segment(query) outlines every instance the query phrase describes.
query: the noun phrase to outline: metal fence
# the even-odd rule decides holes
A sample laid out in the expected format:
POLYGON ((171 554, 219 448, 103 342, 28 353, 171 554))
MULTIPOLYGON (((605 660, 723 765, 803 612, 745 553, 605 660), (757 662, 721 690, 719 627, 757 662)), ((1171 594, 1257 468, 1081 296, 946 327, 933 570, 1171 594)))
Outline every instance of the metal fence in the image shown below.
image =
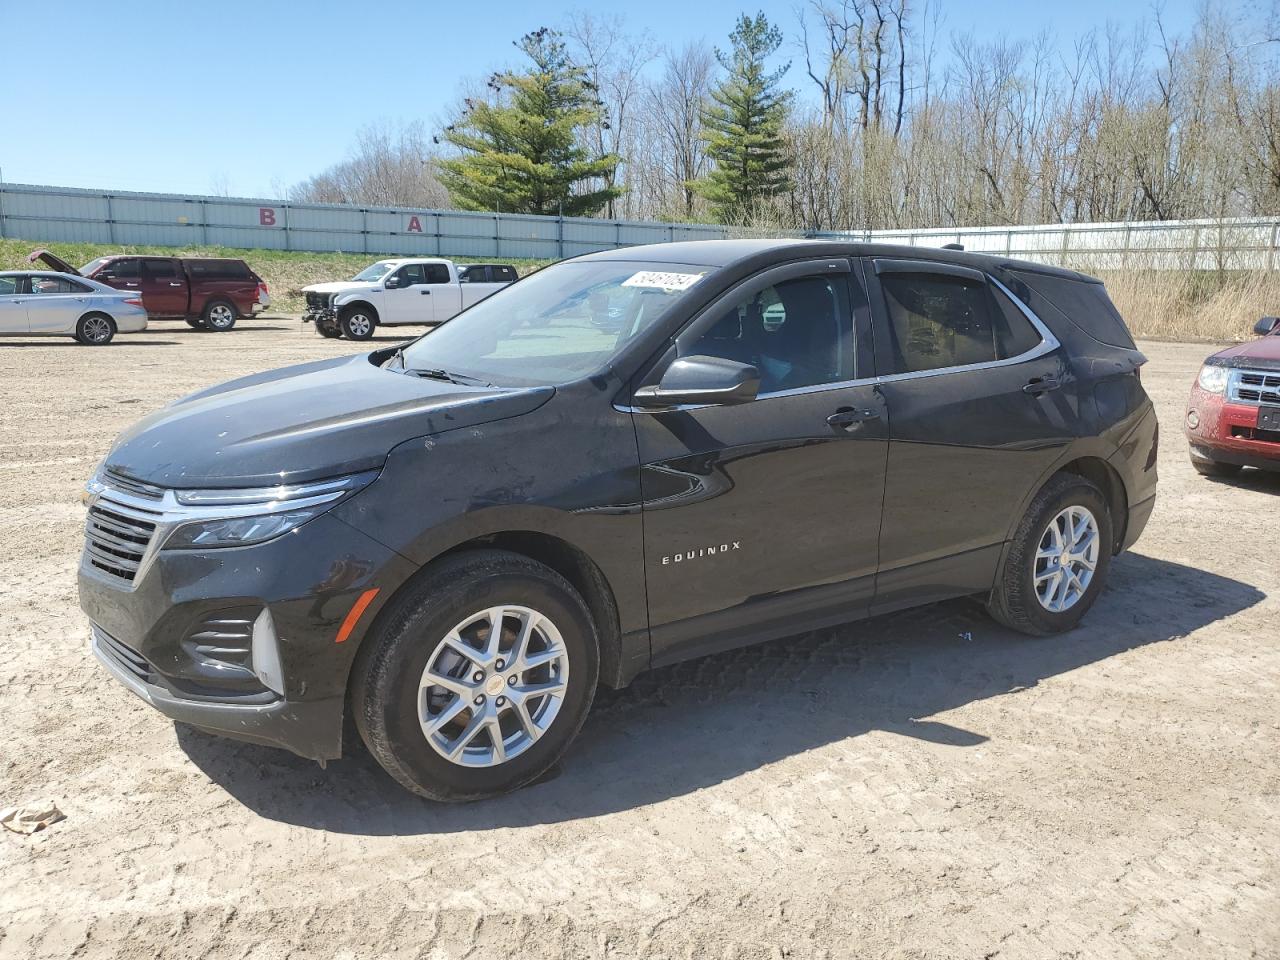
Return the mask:
MULTIPOLYGON (((763 232, 705 224, 681 224, 346 205, 298 204, 269 200, 106 191, 19 184, 0 184, 0 236, 43 242, 77 242, 184 247, 210 245, 255 249, 496 258, 556 259, 635 244, 757 235, 799 236, 791 232, 763 232)), ((1280 270, 1280 219, 1211 220, 829 232, 820 236, 934 247, 960 242, 966 249, 1092 270, 1139 268, 1178 270, 1280 270)))
POLYGON ((208 245, 255 249, 494 258, 556 259, 637 244, 725 237, 723 226, 661 223, 403 208, 287 203, 282 201, 91 190, 20 184, 0 184, 0 236, 46 242, 80 242, 125 245, 195 246, 208 245))

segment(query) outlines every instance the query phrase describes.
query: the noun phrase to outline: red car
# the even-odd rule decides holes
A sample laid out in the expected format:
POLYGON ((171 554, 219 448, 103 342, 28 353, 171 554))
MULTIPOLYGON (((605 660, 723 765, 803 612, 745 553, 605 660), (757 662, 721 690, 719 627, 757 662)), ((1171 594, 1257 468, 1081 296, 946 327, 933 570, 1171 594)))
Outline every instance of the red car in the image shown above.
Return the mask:
POLYGON ((1192 465, 1202 474, 1221 477, 1237 475, 1245 465, 1280 472, 1280 317, 1263 317, 1254 328, 1262 339, 1233 346, 1208 357, 1192 389, 1185 421, 1192 465))
POLYGON ((250 316, 270 304, 267 285, 243 260, 226 258, 194 258, 145 255, 114 255, 97 258, 78 270, 47 250, 38 250, 29 255, 30 262, 41 261, 57 271, 93 279, 119 289, 140 291, 149 319, 185 319, 192 328, 220 331, 230 330, 239 318, 250 316))

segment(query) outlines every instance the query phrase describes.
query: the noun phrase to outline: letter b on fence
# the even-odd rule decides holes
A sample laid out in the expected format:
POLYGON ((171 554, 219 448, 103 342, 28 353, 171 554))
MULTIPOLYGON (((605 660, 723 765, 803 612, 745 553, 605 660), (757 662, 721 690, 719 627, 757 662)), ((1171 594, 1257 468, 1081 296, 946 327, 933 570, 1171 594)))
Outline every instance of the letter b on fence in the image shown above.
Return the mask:
POLYGON ((260 207, 259 214, 260 225, 265 226, 276 226, 276 212, 274 208, 268 207, 260 207))

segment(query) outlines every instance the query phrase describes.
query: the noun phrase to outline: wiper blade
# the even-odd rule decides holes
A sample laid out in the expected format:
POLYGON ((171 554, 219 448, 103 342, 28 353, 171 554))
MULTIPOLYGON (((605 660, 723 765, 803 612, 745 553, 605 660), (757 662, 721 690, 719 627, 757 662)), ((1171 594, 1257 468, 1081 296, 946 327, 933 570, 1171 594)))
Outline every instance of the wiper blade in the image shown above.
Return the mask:
POLYGON ((477 385, 492 388, 493 384, 471 376, 447 371, 440 369, 420 369, 416 368, 407 370, 404 372, 425 378, 440 380, 460 385, 477 385))

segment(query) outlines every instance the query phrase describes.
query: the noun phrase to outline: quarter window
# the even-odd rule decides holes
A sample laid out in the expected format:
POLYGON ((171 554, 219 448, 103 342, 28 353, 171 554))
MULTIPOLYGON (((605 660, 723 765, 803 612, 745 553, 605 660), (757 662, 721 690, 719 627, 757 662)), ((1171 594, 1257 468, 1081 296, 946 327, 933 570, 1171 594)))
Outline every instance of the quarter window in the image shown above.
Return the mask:
POLYGON ((984 363, 1011 358, 1031 350, 1042 340, 1035 328, 1010 299, 984 282, 951 276, 914 273, 888 273, 880 276, 889 322, 889 342, 892 373, 916 372, 984 363))
POLYGON ((706 331, 691 342, 681 344, 679 354, 713 356, 750 364, 760 370, 762 394, 853 379, 853 340, 845 274, 802 277, 785 281, 748 294, 722 310, 706 331))

